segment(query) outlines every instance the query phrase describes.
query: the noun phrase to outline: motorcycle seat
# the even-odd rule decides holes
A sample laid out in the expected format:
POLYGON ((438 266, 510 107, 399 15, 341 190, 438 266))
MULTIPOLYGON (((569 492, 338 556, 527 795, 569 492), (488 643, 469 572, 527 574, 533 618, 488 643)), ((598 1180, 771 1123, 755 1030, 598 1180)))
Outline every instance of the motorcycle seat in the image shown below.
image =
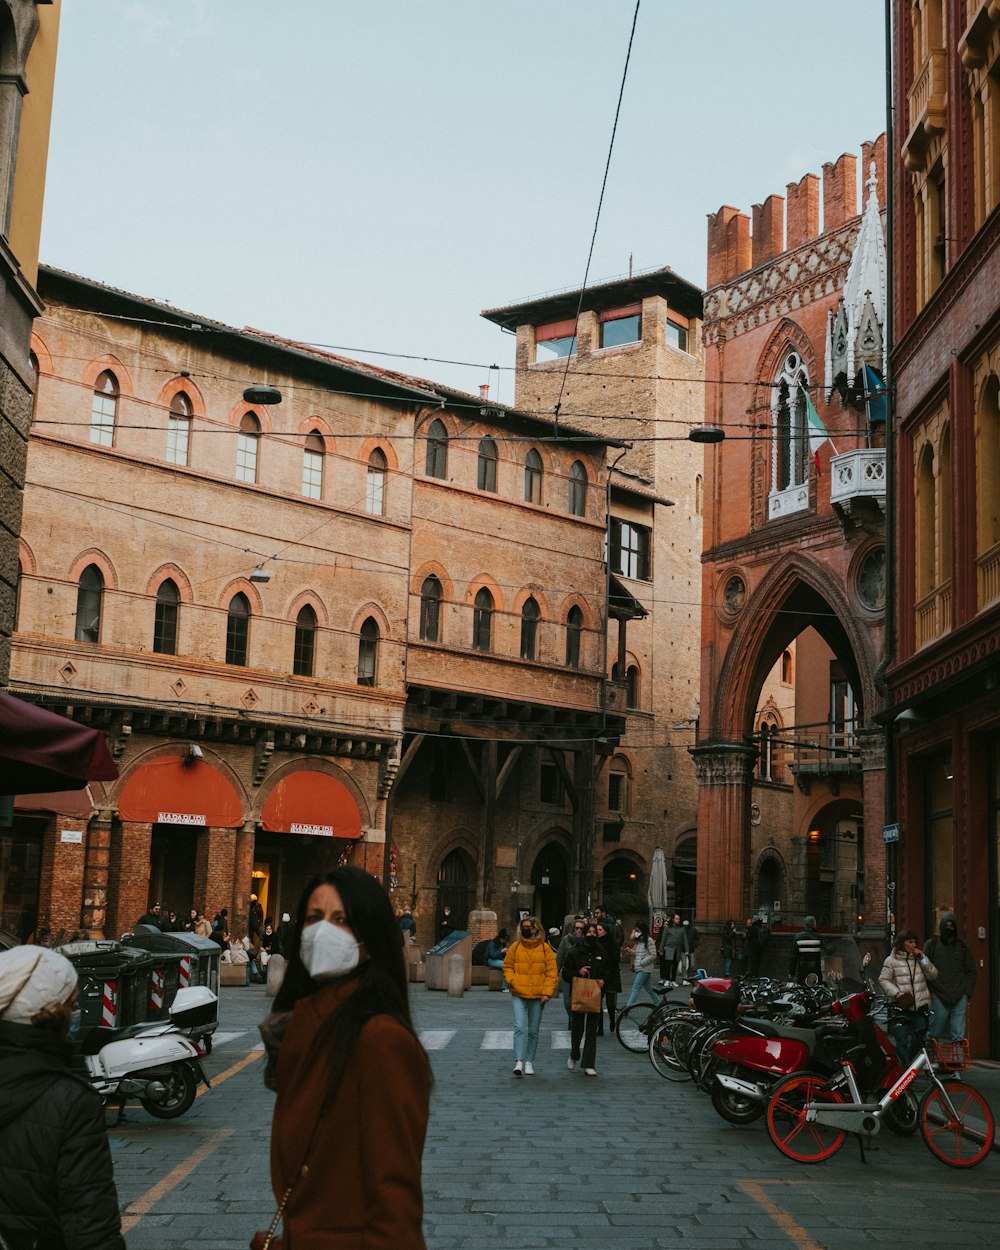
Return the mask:
POLYGON ((152 1029, 161 1028, 169 1022, 157 1021, 147 1021, 125 1027, 112 1029, 101 1027, 90 1030, 84 1037, 79 1049, 82 1055, 95 1055, 108 1043, 126 1040, 147 1032, 152 1029))
POLYGON ((815 1043, 817 1035, 817 1030, 812 1028, 798 1028, 755 1017, 744 1017, 741 1024, 767 1038, 784 1038, 801 1041, 811 1049, 815 1043))

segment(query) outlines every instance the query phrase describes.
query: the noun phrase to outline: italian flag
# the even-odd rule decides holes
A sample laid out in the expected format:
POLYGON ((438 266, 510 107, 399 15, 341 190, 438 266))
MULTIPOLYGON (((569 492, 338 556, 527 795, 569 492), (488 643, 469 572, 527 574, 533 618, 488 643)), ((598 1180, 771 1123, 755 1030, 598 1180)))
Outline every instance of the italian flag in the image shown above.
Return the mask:
POLYGON ((827 440, 834 446, 829 434, 822 422, 807 392, 803 390, 806 411, 809 445, 809 452, 816 467, 817 475, 821 475, 821 469, 819 457, 819 450, 827 440))

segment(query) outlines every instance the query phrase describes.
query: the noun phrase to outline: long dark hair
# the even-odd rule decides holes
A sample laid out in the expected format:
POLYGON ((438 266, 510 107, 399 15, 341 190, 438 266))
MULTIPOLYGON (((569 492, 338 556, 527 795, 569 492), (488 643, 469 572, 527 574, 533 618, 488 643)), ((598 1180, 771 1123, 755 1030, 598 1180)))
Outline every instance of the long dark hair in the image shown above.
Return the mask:
POLYGON ((298 904, 294 925, 294 935, 285 976, 274 1003, 275 1012, 290 1011, 300 999, 314 993, 325 984, 310 977, 301 959, 300 940, 310 897, 319 886, 332 885, 340 895, 346 919, 368 956, 353 975, 358 979, 357 990, 347 995, 318 1032, 316 1048, 329 1054, 329 1083, 324 1108, 334 1099, 365 1023, 378 1014, 390 1015, 412 1033, 402 935, 387 895, 377 880, 361 869, 345 865, 314 877, 308 882, 298 904))

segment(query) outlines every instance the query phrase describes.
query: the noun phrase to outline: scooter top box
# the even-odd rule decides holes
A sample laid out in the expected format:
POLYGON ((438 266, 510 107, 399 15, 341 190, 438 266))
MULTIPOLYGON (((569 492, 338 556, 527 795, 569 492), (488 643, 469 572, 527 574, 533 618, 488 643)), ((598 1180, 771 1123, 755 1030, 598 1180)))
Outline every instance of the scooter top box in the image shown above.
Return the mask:
POLYGON ((218 998, 207 986, 191 986, 179 990, 169 1010, 170 1017, 173 1023, 183 1030, 216 1023, 218 1009, 218 998))

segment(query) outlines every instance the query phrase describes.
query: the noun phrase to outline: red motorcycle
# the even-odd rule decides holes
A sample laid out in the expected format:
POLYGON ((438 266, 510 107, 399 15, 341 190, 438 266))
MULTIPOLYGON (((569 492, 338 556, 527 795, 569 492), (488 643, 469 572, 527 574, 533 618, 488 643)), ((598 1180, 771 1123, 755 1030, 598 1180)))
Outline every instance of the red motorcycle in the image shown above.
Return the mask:
MULTIPOLYGON (((827 1039, 842 1041, 846 1032, 852 1039, 853 1062, 861 1084, 870 1091, 884 1091, 892 1087, 903 1072, 890 1039, 869 1013, 873 995, 866 989, 850 993, 826 1007, 822 1017, 801 1026, 745 1017, 711 1044, 711 1058, 705 1072, 706 1083, 710 1082, 713 1107, 721 1117, 734 1124, 747 1124, 763 1116, 776 1083, 794 1072, 808 1071, 827 1076, 838 1068, 843 1045, 830 1045, 827 1039)), ((908 1096, 897 1100, 885 1124, 899 1135, 908 1135, 919 1128, 916 1101, 908 1096)))

